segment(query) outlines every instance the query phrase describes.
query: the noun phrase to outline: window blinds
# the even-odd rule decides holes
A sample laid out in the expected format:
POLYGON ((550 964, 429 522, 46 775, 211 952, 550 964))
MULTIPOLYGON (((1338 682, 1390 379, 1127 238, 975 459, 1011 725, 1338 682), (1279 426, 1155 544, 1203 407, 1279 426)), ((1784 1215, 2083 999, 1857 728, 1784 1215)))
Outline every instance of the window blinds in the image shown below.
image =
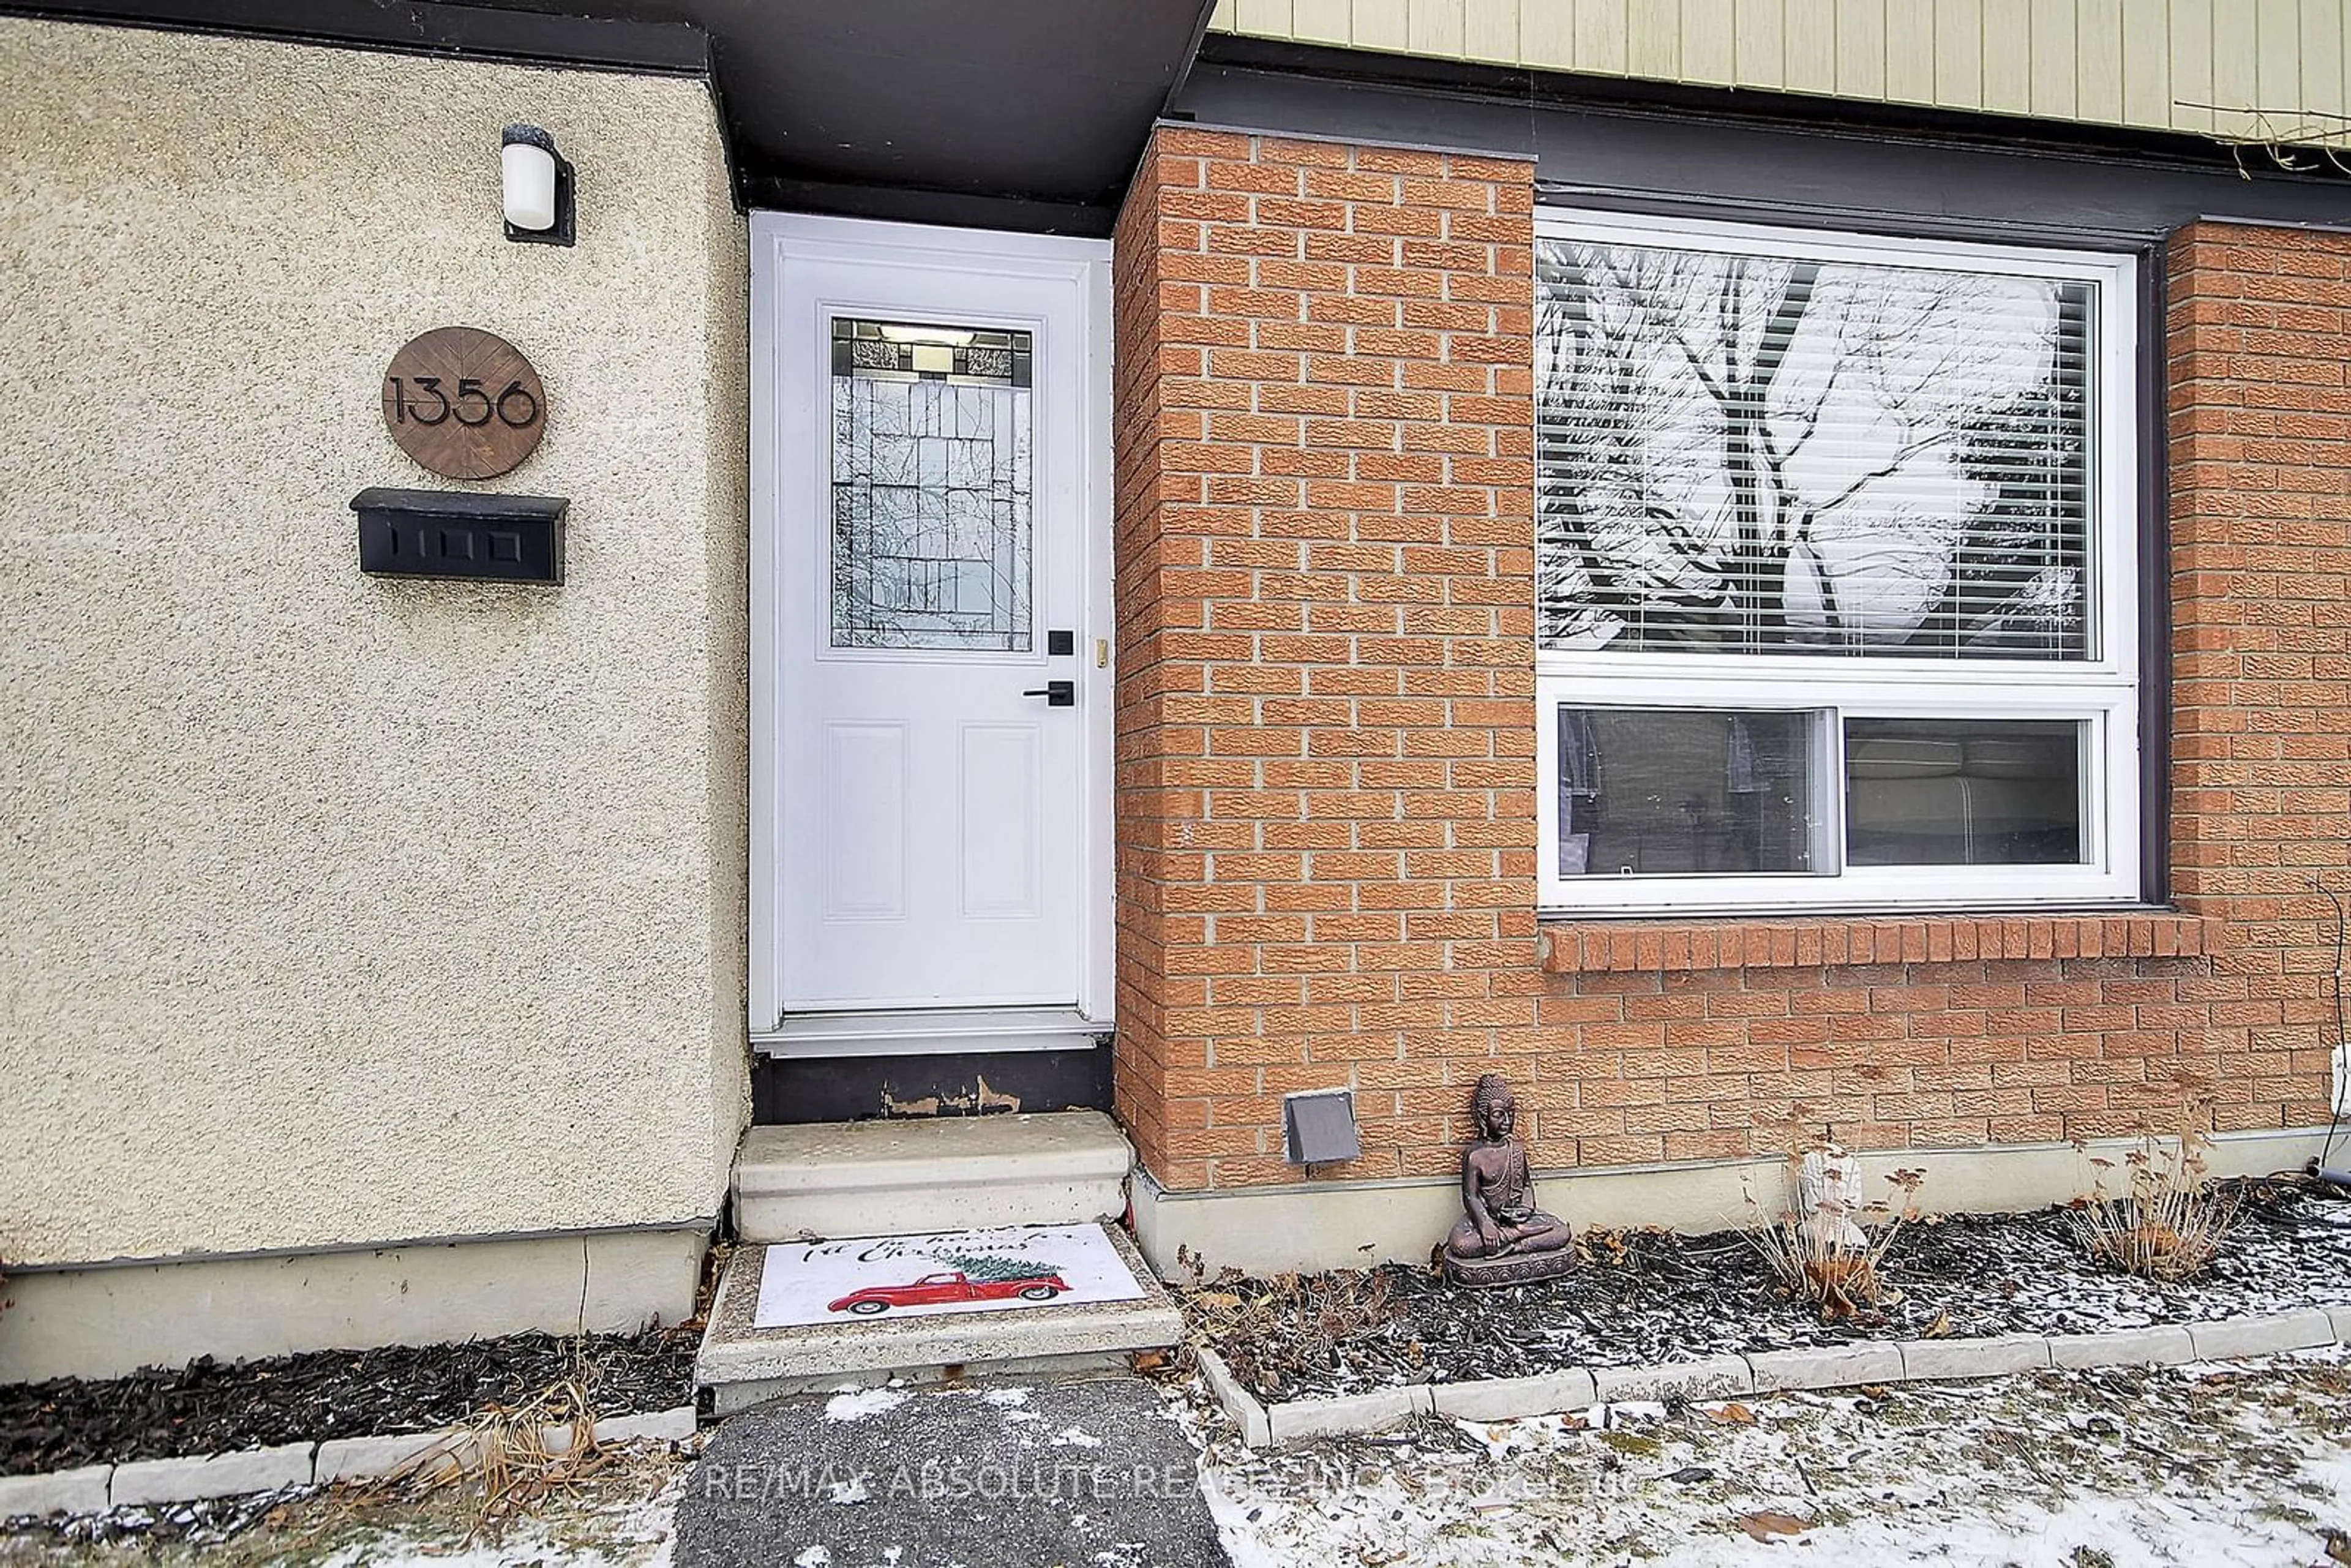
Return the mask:
POLYGON ((1536 369, 1540 640, 1546 649, 2079 661, 2095 655, 2091 602, 2096 283, 1940 266, 1908 266, 1546 237, 1538 244, 1536 369))

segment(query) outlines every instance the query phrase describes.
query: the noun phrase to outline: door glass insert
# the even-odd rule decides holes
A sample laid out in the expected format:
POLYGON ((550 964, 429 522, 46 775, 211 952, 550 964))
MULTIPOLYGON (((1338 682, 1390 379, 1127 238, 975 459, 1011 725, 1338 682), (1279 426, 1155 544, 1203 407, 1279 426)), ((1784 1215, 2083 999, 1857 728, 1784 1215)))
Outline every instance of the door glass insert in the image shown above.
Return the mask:
POLYGON ((1032 644, 1032 336, 1023 332, 837 318, 831 327, 831 529, 830 641, 833 647, 1029 652, 1032 644))

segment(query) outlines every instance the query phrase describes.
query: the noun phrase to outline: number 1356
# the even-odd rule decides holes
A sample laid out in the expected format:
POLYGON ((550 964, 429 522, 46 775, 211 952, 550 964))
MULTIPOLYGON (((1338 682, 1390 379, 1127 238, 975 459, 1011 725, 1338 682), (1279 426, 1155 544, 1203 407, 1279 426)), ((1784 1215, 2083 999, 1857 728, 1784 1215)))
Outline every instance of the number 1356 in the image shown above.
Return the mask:
POLYGON ((387 377, 396 423, 437 426, 454 417, 462 426, 477 427, 487 424, 494 418, 511 428, 523 429, 536 423, 541 415, 538 401, 518 379, 493 397, 476 377, 459 378, 454 395, 444 390, 445 378, 436 376, 387 377))

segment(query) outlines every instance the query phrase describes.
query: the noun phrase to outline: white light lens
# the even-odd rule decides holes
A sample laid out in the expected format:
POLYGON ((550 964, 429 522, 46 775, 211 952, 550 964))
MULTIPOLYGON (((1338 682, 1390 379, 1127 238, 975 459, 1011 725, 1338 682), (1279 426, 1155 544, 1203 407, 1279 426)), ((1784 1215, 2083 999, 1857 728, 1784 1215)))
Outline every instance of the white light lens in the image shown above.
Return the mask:
POLYGON ((888 341, 911 344, 933 344, 957 347, 968 345, 977 334, 974 330, 887 324, 878 324, 881 334, 888 341))
POLYGON ((556 224, 556 160, 549 150, 519 141, 502 147, 503 199, 506 220, 516 228, 536 232, 550 230, 556 224))

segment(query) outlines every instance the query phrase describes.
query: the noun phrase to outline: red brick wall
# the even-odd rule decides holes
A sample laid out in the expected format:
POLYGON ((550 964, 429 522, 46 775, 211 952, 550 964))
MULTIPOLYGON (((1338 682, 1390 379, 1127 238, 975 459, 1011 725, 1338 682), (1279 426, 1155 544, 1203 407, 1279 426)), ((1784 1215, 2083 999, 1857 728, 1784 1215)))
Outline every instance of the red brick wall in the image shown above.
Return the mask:
POLYGON ((2170 246, 2168 327, 2173 744, 2171 848, 2177 901, 2224 919, 2227 935, 2210 982, 2219 1065, 2244 1103, 2223 1108, 2224 1126, 2307 1125, 2325 1120, 2334 1025, 2331 982, 2336 958, 2334 911, 2317 883, 2351 896, 2351 236, 2206 224, 2182 230, 2170 246))
POLYGON ((1122 223, 1121 538, 1121 905, 1120 1104, 1155 1175, 1174 1186, 1291 1180, 1280 1155, 1280 1095, 1338 1083, 1358 1089, 1369 1175, 1395 1171, 1403 1150, 1437 1151, 1451 1136, 1445 1058, 1507 1051, 1531 1036, 1538 990, 1533 925, 1531 165, 1165 129, 1155 139, 1122 223))
MULTIPOLYGON (((2345 568, 2311 567, 2321 496, 2310 425, 2211 468, 2202 423, 2276 391, 2208 370, 2195 323, 2215 241, 2186 240, 2175 266, 2179 553, 2180 888, 2188 919, 1585 922, 1539 931, 1534 915, 1531 164, 1168 128, 1155 136, 1117 231, 1120 865, 1118 1103, 1151 1172, 1175 1188, 1296 1181, 1280 1151, 1280 1095, 1335 1084, 1355 1089, 1365 1154, 1335 1176, 1444 1175, 1457 1168, 1469 1084, 1489 1070, 1512 1078, 1544 1165, 1604 1165, 1774 1152, 1803 1128, 1879 1147, 2091 1136, 2176 1118, 2189 1082, 2214 1081, 2221 1128, 2303 1126, 2322 1119, 2327 1061, 2307 867, 2344 864, 2345 661, 2317 644, 2341 624, 2314 598, 2291 615, 2234 572, 2293 573, 2298 594, 2340 596, 2345 568), (2235 632, 2265 628, 2258 659, 2235 632)), ((2342 340, 2295 361, 2345 396, 2342 340)), ((2332 308, 2278 319, 2279 334, 2307 333, 2332 308)))
MULTIPOLYGON (((1166 950, 1165 937, 1165 758, 1160 755, 1163 572, 1160 538, 1164 492, 1184 490, 1182 478, 1162 475, 1162 267, 1187 268, 1186 257, 1164 257, 1159 247, 1160 160, 1155 151, 1143 159, 1113 235, 1114 600, 1117 618, 1115 791, 1116 795, 1115 1092, 1118 1110, 1145 1164, 1155 1170, 1165 1159, 1167 1144, 1166 950)), ((1197 294, 1195 286, 1173 279, 1165 285, 1179 300, 1197 294)), ((1188 369, 1195 351, 1177 347, 1175 365, 1188 369)))

